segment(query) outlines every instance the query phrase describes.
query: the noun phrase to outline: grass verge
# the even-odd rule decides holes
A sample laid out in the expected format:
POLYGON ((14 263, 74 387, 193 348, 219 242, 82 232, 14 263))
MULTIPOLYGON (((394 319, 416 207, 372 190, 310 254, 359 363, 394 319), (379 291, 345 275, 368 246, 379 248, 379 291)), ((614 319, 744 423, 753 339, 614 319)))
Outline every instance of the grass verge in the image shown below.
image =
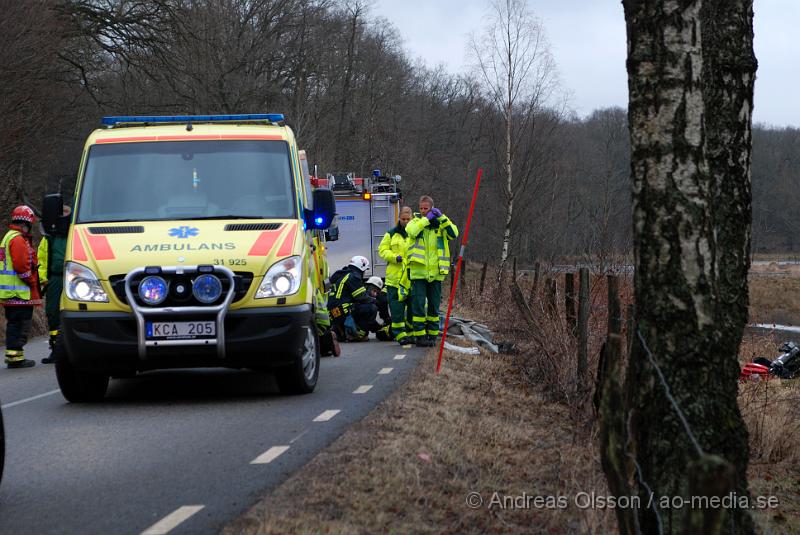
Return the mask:
POLYGON ((607 533, 615 527, 612 509, 581 509, 574 503, 578 492, 608 494, 589 430, 575 424, 566 406, 552 403, 514 378, 521 376, 509 357, 484 355, 474 356, 447 353, 442 375, 433 374, 434 357, 431 351, 409 381, 366 418, 354 426, 295 475, 223 531, 227 534, 323 533, 607 533), (478 492, 484 505, 471 509, 466 501, 470 492, 478 492))

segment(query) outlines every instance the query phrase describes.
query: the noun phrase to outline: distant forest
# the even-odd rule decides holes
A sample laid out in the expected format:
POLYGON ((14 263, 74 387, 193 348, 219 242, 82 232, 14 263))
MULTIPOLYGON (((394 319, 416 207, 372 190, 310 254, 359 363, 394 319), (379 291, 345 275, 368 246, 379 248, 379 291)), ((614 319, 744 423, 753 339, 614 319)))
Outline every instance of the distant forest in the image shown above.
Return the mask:
MULTIPOLYGON (((401 186, 411 205, 419 194, 429 194, 459 225, 464 222, 475 171, 482 165, 486 173, 472 231, 470 258, 491 261, 499 255, 506 192, 500 179, 497 138, 499 119, 473 75, 457 76, 411 61, 403 50, 401 38, 389 20, 372 17, 366 0, 61 0, 0 0, 0 177, 0 208, 3 214, 24 199, 38 206, 43 193, 59 189, 71 196, 84 139, 103 115, 248 113, 283 112, 319 173, 346 171, 367 174, 375 168, 404 177, 401 186)), ((515 200, 519 211, 509 254, 524 264, 565 258, 618 259, 631 251, 629 142, 625 109, 605 108, 580 119, 564 105, 540 106, 524 133, 525 157, 520 163, 531 178, 515 200)), ((800 207, 800 130, 756 127, 753 133, 753 247, 757 253, 786 253, 800 251, 792 205, 800 207)))

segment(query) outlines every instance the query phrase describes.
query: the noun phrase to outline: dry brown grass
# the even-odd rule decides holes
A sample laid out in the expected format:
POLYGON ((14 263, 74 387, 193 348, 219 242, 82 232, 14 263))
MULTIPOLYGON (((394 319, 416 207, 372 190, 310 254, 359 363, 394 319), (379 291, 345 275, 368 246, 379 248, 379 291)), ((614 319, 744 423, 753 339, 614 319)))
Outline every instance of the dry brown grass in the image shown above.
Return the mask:
POLYGON ((517 373, 507 357, 446 354, 443 374, 433 375, 433 353, 429 354, 409 382, 364 420, 357 424, 277 490, 226 529, 224 533, 265 534, 290 533, 607 533, 615 527, 612 510, 581 510, 571 504, 565 509, 502 509, 498 507, 471 509, 465 503, 469 491, 480 492, 488 503, 495 491, 503 495, 573 496, 579 491, 605 493, 605 483, 589 436, 576 430, 566 407, 548 402, 516 381, 517 373))
POLYGON ((757 323, 774 323, 786 325, 800 325, 800 277, 791 276, 759 275, 751 274, 749 281, 750 305, 750 321, 757 323))
MULTIPOLYGON (((751 493, 755 496, 777 496, 781 505, 777 509, 757 510, 752 513, 762 533, 800 533, 800 431, 800 384, 797 380, 787 381, 774 379, 756 383, 744 383, 740 385, 739 404, 750 438, 750 461, 748 476, 751 493)), ((740 361, 745 364, 757 356, 775 358, 781 340, 771 335, 749 334, 744 337, 740 350, 740 361)))

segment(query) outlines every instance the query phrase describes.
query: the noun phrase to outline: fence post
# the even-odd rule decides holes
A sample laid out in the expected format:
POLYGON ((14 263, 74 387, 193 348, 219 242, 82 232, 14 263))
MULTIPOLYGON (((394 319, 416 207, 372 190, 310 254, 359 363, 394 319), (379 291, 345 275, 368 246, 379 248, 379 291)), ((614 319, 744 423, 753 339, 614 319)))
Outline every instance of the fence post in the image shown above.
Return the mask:
POLYGON ((534 275, 530 293, 529 302, 532 304, 535 298, 537 291, 538 284, 540 275, 540 263, 536 261, 534 268, 534 275))
POLYGON ((530 308, 526 302, 519 286, 516 280, 512 280, 510 286, 512 296, 523 318, 529 326, 533 326, 535 324, 535 320, 530 308))
POLYGON ((548 300, 548 311, 551 316, 555 317, 558 311, 557 302, 557 282, 555 278, 548 278, 546 283, 548 300))
POLYGON ((632 350, 635 337, 634 331, 635 327, 635 305, 630 303, 627 307, 626 330, 627 339, 626 344, 627 356, 630 357, 632 350))
POLYGON ((589 272, 588 268, 580 268, 579 273, 578 324, 578 350, 576 384, 576 391, 579 392, 586 386, 588 365, 588 332, 589 310, 589 272))
POLYGON ((517 261, 516 256, 514 256, 512 262, 512 267, 513 271, 512 276, 513 281, 517 281, 517 261))
POLYGON ((576 333, 576 325, 577 321, 575 309, 575 300, 574 273, 565 273, 565 315, 567 323, 570 328, 573 335, 576 333))
POLYGON ((483 264, 480 281, 479 292, 482 296, 484 290, 486 274, 487 274, 488 262, 484 262, 483 264))
POLYGON ((607 315, 607 334, 621 334, 622 323, 621 312, 621 307, 619 299, 619 285, 618 276, 608 273, 607 278, 608 292, 607 315))
POLYGON ((467 264, 467 260, 463 258, 462 259, 462 268, 460 274, 460 282, 462 290, 462 291, 466 289, 466 278, 467 264))
MULTIPOLYGON (((604 347, 603 357, 598 368, 598 383, 594 398, 598 416, 600 455, 602 468, 606 476, 610 493, 614 496, 630 496, 632 492, 629 481, 630 477, 630 461, 626 450, 628 407, 626 406, 623 385, 624 370, 621 353, 622 339, 619 335, 611 334, 604 347)), ((639 533, 635 508, 615 508, 620 533, 627 534, 639 533)))

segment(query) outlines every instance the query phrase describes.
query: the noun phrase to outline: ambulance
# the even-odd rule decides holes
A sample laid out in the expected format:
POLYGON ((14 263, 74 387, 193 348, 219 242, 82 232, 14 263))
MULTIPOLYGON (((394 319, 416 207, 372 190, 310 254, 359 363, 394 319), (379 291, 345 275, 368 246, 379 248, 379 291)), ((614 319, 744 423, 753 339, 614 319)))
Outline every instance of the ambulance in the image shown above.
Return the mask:
MULTIPOLYGON (((325 262, 314 242, 315 232, 328 228, 335 214, 335 199, 330 189, 312 187, 302 169, 295 136, 280 114, 106 117, 88 138, 81 158, 65 260, 64 290, 61 299, 61 333, 55 349, 57 381, 65 398, 73 403, 103 399, 111 377, 128 377, 153 369, 219 367, 274 371, 281 392, 296 394, 313 392, 319 377, 320 342, 317 327, 317 297, 325 293, 316 269, 325 262)), ((43 217, 45 224, 60 214, 59 201, 45 203, 43 217)))

